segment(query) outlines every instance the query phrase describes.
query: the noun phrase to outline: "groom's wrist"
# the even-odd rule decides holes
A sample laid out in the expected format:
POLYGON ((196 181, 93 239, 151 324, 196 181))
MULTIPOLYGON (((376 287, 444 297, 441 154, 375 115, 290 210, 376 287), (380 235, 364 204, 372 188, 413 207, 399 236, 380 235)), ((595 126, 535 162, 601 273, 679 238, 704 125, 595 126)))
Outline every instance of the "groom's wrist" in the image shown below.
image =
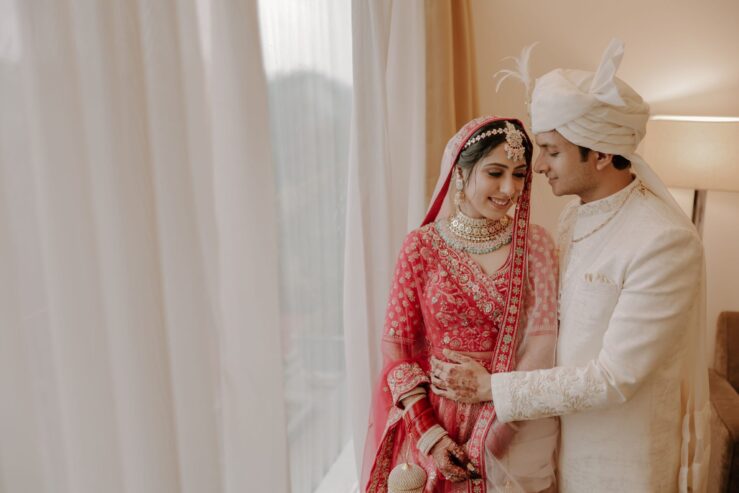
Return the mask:
POLYGON ((496 416, 499 421, 504 423, 515 420, 512 412, 511 377, 512 373, 496 373, 492 374, 490 379, 492 399, 492 403, 496 411, 496 416))

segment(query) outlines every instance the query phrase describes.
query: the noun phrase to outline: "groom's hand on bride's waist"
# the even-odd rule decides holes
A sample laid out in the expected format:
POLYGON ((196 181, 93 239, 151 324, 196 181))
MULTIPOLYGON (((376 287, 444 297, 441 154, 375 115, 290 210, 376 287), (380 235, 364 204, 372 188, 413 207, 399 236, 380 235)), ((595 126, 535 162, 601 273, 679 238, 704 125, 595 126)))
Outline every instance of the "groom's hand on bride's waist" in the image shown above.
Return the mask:
POLYGON ((473 403, 491 401, 492 397, 490 374, 482 364, 472 358, 445 348, 443 354, 450 362, 442 361, 434 357, 431 358, 431 390, 436 394, 458 402, 473 403))

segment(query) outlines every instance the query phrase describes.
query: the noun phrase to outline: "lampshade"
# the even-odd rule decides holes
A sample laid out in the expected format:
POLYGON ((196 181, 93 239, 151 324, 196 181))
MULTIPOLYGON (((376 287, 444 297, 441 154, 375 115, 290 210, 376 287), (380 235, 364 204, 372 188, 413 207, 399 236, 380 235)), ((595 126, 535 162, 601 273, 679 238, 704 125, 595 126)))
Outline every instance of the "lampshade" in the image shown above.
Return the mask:
POLYGON ((640 153, 668 187, 724 191, 739 191, 739 118, 655 116, 648 122, 646 135, 639 149, 640 153))

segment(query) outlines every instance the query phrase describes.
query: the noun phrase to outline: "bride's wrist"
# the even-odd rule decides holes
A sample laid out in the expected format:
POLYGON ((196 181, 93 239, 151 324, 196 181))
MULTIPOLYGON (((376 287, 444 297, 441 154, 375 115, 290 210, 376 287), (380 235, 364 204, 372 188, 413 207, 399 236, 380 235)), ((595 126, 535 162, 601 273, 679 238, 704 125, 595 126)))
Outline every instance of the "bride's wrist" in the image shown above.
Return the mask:
POLYGON ((420 452, 426 455, 430 455, 433 449, 448 433, 440 425, 436 424, 426 431, 421 437, 418 442, 417 447, 420 452))

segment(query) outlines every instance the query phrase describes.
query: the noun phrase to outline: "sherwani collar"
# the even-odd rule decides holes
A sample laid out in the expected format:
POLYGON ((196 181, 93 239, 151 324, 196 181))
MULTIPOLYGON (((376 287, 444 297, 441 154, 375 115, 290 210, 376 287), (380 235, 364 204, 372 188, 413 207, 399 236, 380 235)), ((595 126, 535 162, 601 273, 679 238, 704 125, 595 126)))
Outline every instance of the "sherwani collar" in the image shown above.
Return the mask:
MULTIPOLYGON (((618 212, 633 193, 635 187, 639 187, 641 183, 638 177, 634 177, 631 183, 617 192, 604 198, 584 204, 576 206, 575 214, 573 214, 572 234, 567 239, 571 241, 574 238, 580 238, 597 229, 604 225, 606 229, 612 226, 611 217, 618 214, 618 212)), ((590 238, 576 245, 580 245, 586 243, 591 247, 590 238)), ((597 236, 603 238, 602 234, 597 236)))
POLYGON ((582 218, 611 213, 622 206, 624 202, 633 188, 637 187, 640 181, 637 177, 634 177, 629 185, 615 193, 598 200, 584 204, 581 202, 577 209, 577 214, 578 218, 582 218))

